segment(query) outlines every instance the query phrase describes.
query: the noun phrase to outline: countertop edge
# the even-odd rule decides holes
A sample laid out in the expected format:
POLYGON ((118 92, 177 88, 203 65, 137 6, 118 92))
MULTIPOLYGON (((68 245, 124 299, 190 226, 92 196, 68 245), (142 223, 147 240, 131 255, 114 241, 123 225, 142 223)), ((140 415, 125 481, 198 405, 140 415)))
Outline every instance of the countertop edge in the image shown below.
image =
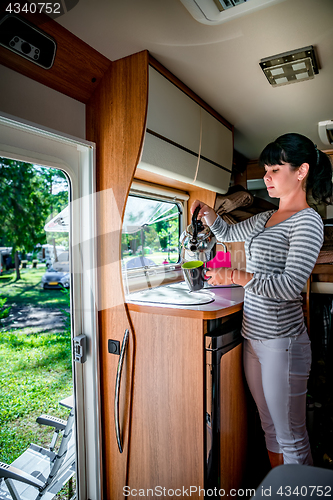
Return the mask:
POLYGON ((243 301, 242 301, 234 305, 213 311, 200 311, 192 309, 179 308, 165 307, 160 307, 152 305, 144 305, 132 302, 126 302, 125 304, 129 311, 152 314, 161 315, 174 316, 195 318, 199 319, 208 320, 215 319, 227 316, 236 312, 243 309, 243 301))

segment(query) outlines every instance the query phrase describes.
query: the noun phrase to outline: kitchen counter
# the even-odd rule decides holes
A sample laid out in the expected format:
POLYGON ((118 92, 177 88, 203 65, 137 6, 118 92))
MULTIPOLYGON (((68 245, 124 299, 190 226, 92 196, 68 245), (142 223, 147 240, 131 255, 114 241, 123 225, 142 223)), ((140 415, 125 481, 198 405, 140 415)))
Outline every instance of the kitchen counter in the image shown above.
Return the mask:
POLYGON ((129 310, 137 312, 173 316, 188 317, 207 320, 220 318, 234 313, 242 309, 244 297, 244 289, 240 286, 205 286, 205 288, 197 292, 189 293, 185 282, 181 282, 173 284, 133 293, 126 296, 126 304, 129 310), (191 298, 193 297, 193 301, 187 299, 186 295, 191 298), (196 300, 204 303, 195 304, 196 300), (162 301, 167 297, 168 303, 162 301), (173 294, 175 300, 169 298, 173 294), (193 302, 188 305, 188 302, 193 302))
POLYGON ((194 484, 203 489, 208 480, 215 483, 219 475, 220 487, 227 491, 241 487, 246 468, 247 446, 247 404, 242 361, 242 344, 233 322, 230 331, 225 318, 242 311, 244 292, 241 286, 207 287, 197 292, 190 293, 184 282, 179 282, 131 293, 127 297, 126 303, 131 322, 131 329, 127 361, 134 364, 133 386, 127 383, 132 403, 131 424, 131 437, 128 484, 137 490, 143 486, 148 489, 160 484, 174 490, 194 484), (222 342, 223 348, 213 354, 209 350, 209 336, 205 336, 220 327, 221 335, 226 334, 222 342), (214 467, 209 466, 214 455, 214 467))

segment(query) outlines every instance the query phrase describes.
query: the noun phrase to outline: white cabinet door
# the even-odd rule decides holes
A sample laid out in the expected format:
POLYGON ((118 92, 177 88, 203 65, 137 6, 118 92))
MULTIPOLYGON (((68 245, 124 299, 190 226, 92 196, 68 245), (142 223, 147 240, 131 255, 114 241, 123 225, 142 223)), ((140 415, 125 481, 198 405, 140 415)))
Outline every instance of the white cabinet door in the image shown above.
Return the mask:
POLYGON ((197 154, 199 153, 200 130, 200 109, 199 105, 167 79, 150 66, 149 71, 149 93, 148 108, 147 129, 152 131, 181 146, 197 154))
POLYGON ((210 162, 206 161, 202 158, 200 158, 198 173, 194 185, 212 191, 216 192, 219 194, 225 194, 229 187, 231 172, 230 172, 215 165, 210 162))
POLYGON ((169 143, 162 139, 151 134, 147 131, 145 138, 145 143, 141 160, 138 167, 144 170, 148 171, 183 182, 192 183, 194 179, 198 161, 198 157, 184 150, 169 143))
POLYGON ((232 170, 233 150, 233 132, 220 122, 204 109, 201 110, 202 122, 202 137, 201 156, 214 162, 226 168, 231 171, 232 170))

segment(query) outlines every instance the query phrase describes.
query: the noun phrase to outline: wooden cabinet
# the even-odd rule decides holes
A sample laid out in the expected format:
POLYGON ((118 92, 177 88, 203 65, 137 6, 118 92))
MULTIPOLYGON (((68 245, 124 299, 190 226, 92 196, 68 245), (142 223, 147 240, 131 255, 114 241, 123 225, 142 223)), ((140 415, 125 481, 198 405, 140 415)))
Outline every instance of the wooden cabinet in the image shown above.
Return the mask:
MULTIPOLYGON (((204 332, 206 328, 206 322, 200 319, 132 312, 131 316, 134 333, 133 341, 134 359, 134 378, 129 442, 128 473, 128 486, 130 490, 149 489, 154 490, 157 486, 175 491, 197 487, 197 492, 193 491, 192 498, 199 498, 199 488, 204 488, 204 466, 205 412, 204 397, 205 383, 204 348, 204 332)), ((247 433, 245 396, 242 367, 242 345, 239 345, 222 356, 221 365, 221 413, 220 417, 221 427, 221 487, 228 492, 233 488, 241 488, 245 466, 247 433)))
POLYGON ((233 158, 233 132, 204 109, 201 109, 202 135, 201 157, 227 169, 231 170, 233 158))
POLYGON ((230 180, 231 170, 223 169, 204 159, 200 158, 199 168, 197 174, 196 180, 194 181, 194 185, 204 189, 210 190, 219 194, 224 194, 228 189, 230 180))
POLYGON ((203 329, 202 321, 197 319, 164 316, 132 312, 131 316, 134 330, 135 354, 130 444, 128 479, 128 486, 132 489, 163 487, 174 489, 193 486, 203 487, 203 418, 204 414, 203 403, 203 329))
POLYGON ((149 94, 147 124, 147 129, 180 146, 197 155, 199 154, 200 131, 200 107, 197 103, 160 73, 150 66, 149 69, 149 94))
POLYGON ((248 435, 246 397, 242 365, 242 344, 227 353, 222 357, 221 378, 221 441, 220 445, 221 451, 221 487, 228 493, 233 488, 240 488, 243 484, 246 465, 247 433, 248 435))

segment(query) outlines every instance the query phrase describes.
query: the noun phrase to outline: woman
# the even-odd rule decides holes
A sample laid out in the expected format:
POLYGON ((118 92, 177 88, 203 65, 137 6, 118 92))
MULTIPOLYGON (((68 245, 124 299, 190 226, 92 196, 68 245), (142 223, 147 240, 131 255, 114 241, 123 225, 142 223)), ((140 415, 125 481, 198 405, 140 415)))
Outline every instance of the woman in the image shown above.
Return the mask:
POLYGON ((204 217, 219 241, 245 241, 246 271, 234 269, 214 269, 205 273, 213 285, 233 283, 241 285, 245 288, 242 334, 244 338, 244 368, 249 387, 258 408, 270 461, 272 467, 282 464, 313 464, 306 426, 306 393, 311 361, 311 348, 303 317, 301 293, 314 267, 323 242, 323 225, 320 215, 307 204, 307 193, 310 189, 316 201, 330 202, 332 195, 332 167, 328 156, 320 151, 309 139, 301 135, 292 133, 283 135, 267 146, 261 154, 259 162, 265 169, 264 181, 270 197, 280 199, 278 209, 258 214, 235 225, 228 225, 211 208, 196 199, 191 208, 192 213, 200 204, 199 218, 204 217))

